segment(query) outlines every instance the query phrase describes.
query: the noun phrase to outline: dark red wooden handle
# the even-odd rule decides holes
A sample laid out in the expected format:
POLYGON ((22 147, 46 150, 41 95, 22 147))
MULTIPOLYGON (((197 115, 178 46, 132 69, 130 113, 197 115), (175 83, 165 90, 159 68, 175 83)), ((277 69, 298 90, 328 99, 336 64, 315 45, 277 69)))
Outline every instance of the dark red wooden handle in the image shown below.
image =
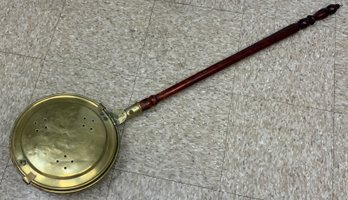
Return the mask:
POLYGON ((310 15, 284 28, 261 40, 248 47, 221 61, 203 70, 168 88, 164 90, 159 93, 144 99, 139 102, 141 107, 143 111, 148 109, 154 106, 161 101, 198 82, 220 71, 241 60, 280 41, 313 24, 317 21, 323 19, 332 14, 336 12, 340 6, 339 4, 331 4, 325 8, 318 10, 314 15, 310 15))

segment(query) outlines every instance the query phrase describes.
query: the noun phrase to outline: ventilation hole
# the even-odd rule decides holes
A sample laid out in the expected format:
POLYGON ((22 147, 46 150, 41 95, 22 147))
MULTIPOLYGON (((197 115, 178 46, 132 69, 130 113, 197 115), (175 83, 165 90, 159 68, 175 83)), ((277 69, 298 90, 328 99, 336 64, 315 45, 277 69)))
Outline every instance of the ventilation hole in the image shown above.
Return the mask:
POLYGON ((64 169, 67 169, 67 167, 64 167, 64 169))
POLYGON ((71 164, 72 163, 75 161, 71 160, 71 164))
POLYGON ((83 127, 85 127, 84 123, 82 126, 83 127))
POLYGON ((37 124, 37 122, 34 122, 34 124, 37 124))
POLYGON ((86 117, 82 118, 85 120, 86 120, 86 117))
POLYGON ((40 130, 36 129, 36 133, 37 132, 40 130))
POLYGON ((91 132, 93 129, 94 128, 90 128, 91 132))
POLYGON ((59 163, 59 160, 56 160, 57 163, 59 163))
POLYGON ((47 126, 45 126, 45 129, 47 129, 47 126))
POLYGON ((94 122, 94 120, 91 121, 94 122))
POLYGON ((67 157, 67 155, 64 155, 64 157, 67 157))

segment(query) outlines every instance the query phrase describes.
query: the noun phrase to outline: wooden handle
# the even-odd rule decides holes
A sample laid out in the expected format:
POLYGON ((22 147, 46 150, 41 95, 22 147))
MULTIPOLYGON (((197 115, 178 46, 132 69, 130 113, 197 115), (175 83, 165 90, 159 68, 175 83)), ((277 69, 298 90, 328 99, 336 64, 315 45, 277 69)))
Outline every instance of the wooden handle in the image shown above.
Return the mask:
POLYGON ((313 24, 317 21, 325 18, 330 15, 334 14, 340 6, 339 4, 331 4, 325 8, 318 10, 314 15, 310 15, 302 19, 297 22, 292 24, 255 43, 250 46, 219 62, 205 69, 158 93, 142 100, 139 103, 143 111, 148 109, 154 106, 161 101, 198 82, 220 71, 241 60, 280 41, 313 24))

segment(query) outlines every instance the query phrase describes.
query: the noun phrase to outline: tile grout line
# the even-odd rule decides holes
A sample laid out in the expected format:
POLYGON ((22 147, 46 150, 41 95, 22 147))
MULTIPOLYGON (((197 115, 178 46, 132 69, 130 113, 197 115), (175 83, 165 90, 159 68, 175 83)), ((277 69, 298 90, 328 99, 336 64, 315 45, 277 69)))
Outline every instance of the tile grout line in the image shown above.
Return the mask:
POLYGON ((53 33, 49 42, 47 46, 47 50, 45 55, 42 60, 40 65, 41 65, 38 76, 33 89, 32 94, 30 98, 31 101, 32 99, 35 91, 37 87, 37 85, 39 81, 41 74, 43 70, 45 61, 49 51, 55 34, 57 30, 58 25, 61 19, 62 14, 64 11, 66 4, 66 0, 64 0, 61 12, 60 13, 58 16, 58 18, 53 30, 53 33))
MULTIPOLYGON (((155 79, 150 77, 135 75, 137 74, 130 74, 124 75, 116 74, 113 76, 117 77, 122 78, 125 76, 132 77, 138 79, 138 78, 154 81, 159 81, 155 79)), ((226 95, 230 95, 232 93, 226 93, 221 91, 217 91, 217 93, 226 95)), ((87 69, 98 70, 100 69, 96 68, 87 66, 85 68, 87 69)), ((61 64, 65 64, 63 62, 52 60, 45 60, 47 61, 56 62, 61 64)), ((128 103, 129 105, 131 102, 131 98, 129 98, 128 103)), ((209 89, 213 88, 210 86, 205 87, 208 89, 209 89)), ((168 83, 164 81, 163 82, 160 80, 161 83, 166 83, 164 84, 168 83)), ((134 94, 132 90, 132 95, 134 94)), ((132 82, 135 83, 135 82, 136 81, 132 82)), ((200 84, 195 84, 198 85, 200 84)))
POLYGON ((19 56, 28 58, 35 59, 43 60, 43 58, 31 56, 27 55, 14 52, 9 52, 1 50, 0 49, 0 53, 7 54, 9 54, 19 56))
POLYGON ((0 187, 2 184, 3 180, 5 177, 5 173, 8 167, 10 162, 10 158, 8 159, 7 160, 7 164, 6 162, 5 168, 2 174, 0 182, 0 187))
MULTIPOLYGON (((328 112, 333 113, 343 113, 345 112, 330 110, 324 109, 316 107, 309 106, 302 104, 294 104, 279 100, 261 97, 256 96, 252 96, 244 94, 238 93, 232 91, 232 93, 232 94, 256 99, 260 101, 264 101, 275 102, 277 103, 290 105, 295 107, 316 110, 328 112)), ((156 80, 153 78, 132 74, 128 75, 126 76, 128 76, 150 80, 156 80)), ((220 94, 230 95, 231 93, 228 93, 220 91, 215 91, 218 92, 220 94)), ((85 67, 88 69, 96 69, 98 68, 90 67, 85 67)), ((124 75, 115 75, 118 77, 122 77, 124 75)), ((51 61, 60 63, 62 62, 51 60, 51 61)), ((208 87, 206 88, 210 88, 212 87, 208 87)), ((129 102, 130 104, 130 99, 129 102)), ((197 85, 199 85, 198 83, 197 85)), ((133 92, 132 94, 134 94, 133 92)))
MULTIPOLYGON (((227 149, 228 148, 227 137, 230 129, 231 123, 230 125, 231 110, 232 112, 233 98, 234 94, 233 94, 235 82, 235 76, 236 74, 234 69, 233 72, 233 81, 231 89, 232 92, 230 94, 230 100, 229 111, 227 121, 227 126, 225 135, 224 148, 221 170, 219 184, 219 193, 222 192, 222 178, 224 170, 225 160, 227 149)), ((242 13, 240 25, 239 40, 238 50, 241 46, 241 41, 243 25, 245 23, 243 23, 245 12, 245 1, 243 1, 242 9, 242 13)), ((219 195, 219 200, 223 199, 222 198, 222 196, 220 197, 219 195)))
MULTIPOLYGON (((224 9, 217 8, 211 7, 206 6, 194 5, 190 3, 184 3, 173 1, 175 2, 171 1, 167 1, 155 0, 156 1, 164 3, 164 2, 166 3, 180 5, 189 6, 199 8, 211 10, 215 11, 226 12, 237 13, 241 13, 237 11, 235 11, 224 9)), ((244 0, 243 3, 244 5, 244 0)))
MULTIPOLYGON (((112 169, 108 172, 111 173, 111 177, 109 183, 107 185, 107 190, 108 190, 106 195, 105 200, 107 200, 110 192, 111 185, 114 179, 114 175, 115 176, 113 172, 114 172, 114 169, 112 169)), ((114 166, 116 163, 115 161, 114 166)))
POLYGON ((187 183, 182 182, 180 181, 164 178, 150 175, 142 173, 132 171, 124 169, 123 169, 116 167, 115 169, 122 172, 134 174, 147 177, 159 180, 172 182, 188 186, 195 187, 196 187, 209 190, 219 192, 218 190, 215 190, 211 188, 203 186, 187 183))
POLYGON ((58 17, 58 19, 54 27, 54 31, 52 35, 51 40, 49 42, 47 50, 45 55, 43 59, 44 60, 46 60, 46 58, 50 49, 53 39, 57 30, 58 25, 61 20, 62 16, 63 13, 66 5, 66 0, 64 0, 63 4, 62 9, 58 17))
POLYGON ((225 132, 224 143, 223 157, 222 160, 220 176, 219 183, 219 187, 218 191, 221 192, 222 192, 222 178, 224 170, 224 166, 225 162, 226 154, 228 147, 227 137, 230 129, 232 127, 229 122, 230 122, 231 113, 232 109, 233 101, 232 103, 233 96, 232 92, 230 95, 229 110, 227 120, 227 127, 225 132))
MULTIPOLYGON (((275 103, 285 104, 296 107, 301 108, 323 111, 333 113, 343 113, 345 112, 330 110, 324 109, 316 107, 309 106, 302 104, 294 104, 279 100, 275 99, 266 98, 257 96, 252 96, 244 94, 238 93, 232 91, 233 94, 235 95, 247 97, 256 99, 260 101, 263 100, 261 101, 277 102, 275 103)), ((150 80, 154 80, 156 79, 144 76, 137 75, 131 74, 133 75, 126 75, 128 76, 150 80)), ((218 92, 220 94, 230 95, 232 93, 228 93, 220 91, 215 91, 218 92)), ((86 68, 91 69, 98 69, 96 68, 90 67, 86 67, 86 68)), ((120 77, 123 75, 115 75, 120 77)), ((210 88, 212 87, 208 87, 206 88, 210 88)), ((57 61, 52 61, 55 62, 57 61)), ((198 83, 197 85, 199 85, 198 83)))
MULTIPOLYGON (((165 181, 171 182, 175 183, 192 187, 195 187, 212 191, 219 192, 219 193, 223 191, 221 191, 212 189, 211 188, 198 185, 187 183, 182 182, 175 180, 169 179, 153 176, 150 175, 137 172, 135 172, 119 168, 115 168, 115 170, 117 170, 121 172, 133 174, 141 176, 145 176, 146 177, 155 179, 165 181)), ((263 200, 263 199, 252 197, 247 196, 234 193, 229 192, 225 192, 227 193, 235 195, 235 196, 244 197, 257 200, 263 200)))
MULTIPOLYGON (((3 172, 1 176, 0 183, 0 187, 2 184, 3 180, 5 177, 5 173, 9 165, 11 157, 10 159, 10 155, 9 154, 9 158, 8 158, 3 172)), ((9 145, 5 145, 1 144, 0 146, 3 147, 7 148, 9 151, 9 145)))
MULTIPOLYGON (((231 102, 229 107, 230 107, 229 113, 228 117, 228 124, 225 136, 225 148, 224 152, 222 168, 220 178, 220 183, 218 192, 221 193, 225 192, 231 194, 236 195, 234 196, 245 197, 251 199, 259 200, 263 200, 262 198, 254 197, 249 196, 236 193, 235 193, 224 191, 221 189, 222 185, 223 165, 224 166, 226 154, 228 146, 227 142, 227 138, 228 132, 230 129, 230 128, 235 126, 234 123, 229 123, 230 122, 230 118, 232 111, 232 101, 234 95, 236 95, 232 93, 230 96, 231 102)), ((220 200, 222 200, 220 197, 219 195, 219 199, 220 200)))
MULTIPOLYGON (((144 39, 141 49, 141 54, 139 56, 139 62, 137 67, 136 68, 138 72, 139 70, 144 53, 146 44, 146 41, 149 35, 149 29, 151 24, 152 18, 154 12, 154 8, 155 6, 156 0, 153 0, 153 3, 151 9, 149 18, 147 27, 146 27, 144 39)), ((132 90, 128 103, 129 106, 131 103, 132 98, 134 93, 136 81, 138 77, 138 73, 135 73, 135 77, 132 90)))
MULTIPOLYGON (((305 105, 302 105, 294 104, 282 101, 274 99, 272 99, 256 96, 252 96, 244 94, 238 93, 233 93, 236 95, 242 96, 250 98, 253 98, 257 100, 258 101, 265 101, 272 102, 276 103, 289 105, 295 107, 303 109, 309 109, 314 110, 327 112, 331 113, 335 113, 333 110, 328 110, 320 108, 313 107, 305 105)), ((340 113, 341 112, 335 112, 338 113, 340 113)))
MULTIPOLYGON (((232 93, 233 94, 239 96, 245 96, 243 97, 253 98, 259 101, 266 101, 289 105, 295 107, 305 109, 309 109, 327 112, 334 113, 338 113, 343 114, 345 113, 341 111, 329 110, 321 108, 309 106, 302 104, 294 104, 287 102, 275 99, 266 98, 257 96, 252 96, 244 94, 233 92, 232 93)), ((138 75, 130 74, 126 76, 128 76, 136 78, 140 78, 150 80, 156 80, 153 78, 147 77, 138 75)), ((215 91, 220 94, 230 95, 231 93, 221 92, 223 91, 215 91)), ((85 67, 88 69, 96 69, 98 68, 90 67, 85 67)), ((61 63, 62 62, 51 60, 49 60, 53 62, 57 62, 61 63)), ((124 75, 116 75, 116 77, 121 77, 124 75)), ((131 99, 131 97, 129 100, 129 104, 131 99)), ((132 95, 134 94, 132 90, 132 95)), ((212 87, 208 87, 206 88, 210 88, 212 87)), ((197 85, 199 85, 198 83, 197 85)))
MULTIPOLYGON (((6 177, 4 176, 6 171, 7 171, 7 169, 12 161, 10 160, 12 159, 11 156, 11 141, 9 141, 8 148, 7 146, 10 156, 9 154, 9 158, 7 162, 6 167, 4 171, 3 178, 6 177)), ((22 66, 23 66, 25 61, 24 57, 22 60, 21 58, 22 62, 22 63, 19 64, 22 66)), ((11 138, 10 136, 9 140, 11 138)), ((1 181, 2 183, 2 180, 1 181)))
MULTIPOLYGON (((15 55, 20 56, 21 56, 34 59, 40 59, 41 61, 40 67, 41 67, 34 86, 30 99, 32 99, 41 73, 43 68, 43 61, 45 60, 49 50, 49 48, 51 44, 59 22, 61 17, 61 15, 63 12, 65 7, 66 1, 63 2, 62 10, 58 17, 56 25, 54 26, 54 30, 50 41, 48 45, 48 50, 47 48, 46 55, 45 54, 44 58, 40 58, 24 55, 17 53, 10 52, 6 52, 0 51, 0 53, 6 53, 15 55)), ((10 161, 10 159, 8 159, 6 166, 3 173, 0 181, 0 185, 1 185, 5 176, 5 173, 9 165, 10 161)))
POLYGON ((253 200, 264 200, 264 199, 253 197, 242 195, 234 193, 226 192, 227 193, 235 195, 235 196, 247 198, 253 200))
MULTIPOLYGON (((316 107, 309 106, 302 104, 294 104, 279 100, 267 98, 256 96, 252 96, 244 94, 238 93, 232 91, 232 95, 233 94, 235 95, 247 97, 256 99, 260 101, 265 101, 274 102, 282 104, 285 104, 299 108, 305 109, 309 109, 323 111, 333 113, 343 113, 345 112, 330 110, 324 109, 316 107)), ((150 80, 155 80, 154 78, 144 77, 146 76, 132 75, 126 75, 128 76, 150 80)), ((215 91, 218 92, 220 94, 230 95, 231 93, 221 92, 223 91, 215 91)), ((98 69, 96 68, 90 67, 86 67, 86 68, 91 69, 98 69)), ((120 77, 123 75, 115 75, 120 77)), ((212 87, 208 87, 206 88, 210 88, 212 87)), ((199 85, 199 84, 200 83, 196 84, 199 85)), ((55 62, 54 60, 53 62, 55 62)))
MULTIPOLYGON (((152 17, 156 0, 153 0, 152 8, 151 9, 149 18, 148 22, 148 26, 146 28, 143 45, 142 46, 142 50, 140 55, 139 56, 139 62, 137 67, 136 68, 138 69, 140 67, 142 58, 146 43, 146 41, 148 37, 148 33, 151 22, 152 17)), ((128 100, 128 106, 130 106, 132 98, 134 93, 136 82, 138 78, 135 73, 135 75, 131 75, 134 79, 132 91, 128 100)), ((108 184, 108 189, 107 194, 105 200, 107 200, 109 196, 112 184, 115 175, 116 174, 112 173, 111 180, 108 184)), ((122 131, 120 135, 120 139, 121 139, 120 143, 121 145, 123 135, 124 135, 125 126, 126 122, 125 123, 122 130, 122 131)), ((115 169, 118 170, 116 167, 115 165, 115 169)), ((116 166, 116 161, 115 164, 116 166)), ((114 171, 113 169, 112 172, 114 171)))
MULTIPOLYGON (((333 112, 332 117, 332 147, 331 154, 332 158, 331 175, 331 199, 333 200, 334 198, 334 181, 335 175, 334 177, 335 159, 334 155, 335 149, 335 112, 333 112)), ((335 96, 336 96, 335 92, 336 86, 336 69, 335 71, 336 65, 336 61, 337 47, 336 49, 337 43, 337 15, 335 15, 335 41, 334 54, 333 73, 334 71, 333 78, 333 101, 332 110, 335 111, 336 100, 335 96)))
MULTIPOLYGON (((324 111, 333 113, 345 113, 341 111, 329 110, 321 108, 309 106, 302 104, 294 104, 279 100, 267 98, 255 96, 252 96, 244 94, 232 92, 232 93, 236 95, 248 97, 253 98, 260 100, 274 102, 285 104, 300 108, 306 108, 316 110, 324 111)), ((135 74, 130 74, 126 76, 129 76, 137 78, 141 78, 149 80, 155 80, 155 79, 148 77, 135 74)), ((219 91, 216 91, 221 94, 230 95, 230 93, 223 92, 219 91)), ((44 61, 49 61, 61 63, 63 62, 52 60, 46 60, 44 61)), ((89 69, 98 69, 96 68, 87 66, 86 68, 89 69)), ((121 75, 115 75, 121 77, 123 76, 121 75)), ((130 103, 131 98, 130 98, 128 103, 130 103)), ((133 92, 132 90, 132 96, 134 93, 133 92)))
POLYGON ((141 61, 143 57, 145 49, 146 43, 146 41, 149 35, 149 31, 152 19, 153 13, 154 13, 154 9, 156 1, 157 0, 153 0, 153 3, 151 8, 150 15, 148 20, 148 24, 145 30, 144 36, 144 40, 141 48, 141 52, 139 58, 139 62, 136 68, 137 70, 137 72, 135 74, 136 76, 140 73, 138 72, 141 64, 141 61))
MULTIPOLYGON (((233 125, 229 123, 230 121, 230 117, 232 109, 232 102, 233 96, 237 95, 239 95, 234 92, 235 78, 235 74, 234 72, 233 84, 231 96, 231 101, 229 115, 228 120, 229 126, 228 124, 227 132, 225 138, 225 148, 223 162, 224 165, 227 148, 227 137, 228 131, 230 127, 233 127, 233 125)), ((240 42, 241 40, 242 31, 243 25, 243 21, 245 13, 245 2, 243 2, 243 4, 242 11, 243 11, 241 23, 240 30, 240 42)), ((220 179, 220 185, 219 192, 223 192, 221 186, 222 188, 222 181, 223 167, 222 169, 220 179)), ((276 8, 273 14, 274 25, 273 29, 275 29, 275 22, 274 17, 276 14, 276 8)), ((254 199, 253 197, 245 196, 236 194, 234 194, 242 197, 246 197, 249 198, 254 199)), ((222 194, 221 197, 219 196, 219 200, 221 200, 220 198, 222 198, 222 194)), ((239 44, 240 47, 238 48, 241 48, 241 44, 239 44)), ((262 199, 260 198, 254 198, 257 199, 262 199)))
MULTIPOLYGON (((141 76, 133 74, 129 74, 126 76, 131 77, 132 77, 136 79, 140 78, 143 79, 154 81, 159 81, 150 77, 141 76)), ((215 91, 220 94, 228 95, 228 96, 232 94, 236 95, 249 97, 253 98, 257 98, 256 97, 245 95, 237 93, 231 92, 232 93, 227 93, 220 91, 215 91)), ((87 66, 86 69, 98 70, 98 68, 90 67, 87 66)), ((123 75, 115 74, 115 77, 117 77, 121 78, 126 75, 123 75)), ((65 63, 59 62, 61 61, 47 60, 50 61, 59 63, 63 64, 65 63)), ((130 97, 128 101, 129 106, 130 105, 132 97, 130 97)), ((278 103, 287 104, 289 103, 287 103, 279 101, 277 101, 278 103)), ((213 88, 210 86, 205 87, 208 89, 209 89, 213 88)), ((321 109, 315 108, 310 107, 310 108, 319 110, 321 109)), ((167 83, 167 82, 163 81, 162 83, 168 84, 167 83)), ((195 85, 197 86, 200 85, 199 83, 195 85)), ((134 91, 132 91, 132 95, 131 96, 134 94, 134 91)), ((261 99, 264 100, 269 100, 267 99, 261 99)), ((294 106, 298 106, 300 105, 295 105, 295 103, 294 106)), ((132 83, 135 84, 135 81, 132 83)), ((294 105, 292 104, 290 104, 288 105, 294 105)), ((307 106, 303 106, 301 107, 305 107, 307 106)), ((323 111, 328 111, 326 110, 325 110, 323 111)), ((161 79, 160 81, 161 83, 161 79)))

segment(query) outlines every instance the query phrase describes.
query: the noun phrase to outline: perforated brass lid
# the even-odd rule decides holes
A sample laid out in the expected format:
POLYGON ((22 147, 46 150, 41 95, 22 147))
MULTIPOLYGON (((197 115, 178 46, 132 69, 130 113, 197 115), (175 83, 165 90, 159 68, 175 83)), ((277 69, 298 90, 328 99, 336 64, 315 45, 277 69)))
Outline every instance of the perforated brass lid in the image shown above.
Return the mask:
POLYGON ((25 181, 41 189, 52 192, 59 193, 67 193, 81 190, 90 186, 102 178, 111 167, 117 156, 119 144, 118 133, 113 119, 102 105, 93 100, 81 96, 69 94, 61 94, 43 98, 37 101, 25 109, 25 111, 19 116, 14 125, 11 136, 11 159, 23 176, 25 181))

